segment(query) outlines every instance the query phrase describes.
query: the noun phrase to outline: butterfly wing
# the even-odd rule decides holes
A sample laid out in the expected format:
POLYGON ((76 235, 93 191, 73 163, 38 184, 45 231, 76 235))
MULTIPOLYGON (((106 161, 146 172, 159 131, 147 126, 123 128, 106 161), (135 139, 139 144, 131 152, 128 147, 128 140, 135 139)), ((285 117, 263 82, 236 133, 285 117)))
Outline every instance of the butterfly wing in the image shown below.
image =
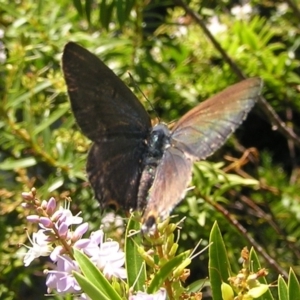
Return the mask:
POLYGON ((63 70, 68 89, 72 107, 77 123, 85 135, 93 141, 102 140, 109 136, 137 136, 138 138, 146 134, 151 126, 150 118, 143 106, 127 86, 98 58, 87 50, 73 42, 69 42, 65 47, 63 54, 62 61, 63 70))
POLYGON ((132 209, 136 209, 137 203, 137 195, 141 173, 140 161, 139 160, 146 150, 143 142, 136 139, 129 139, 125 137, 118 137, 118 139, 108 140, 101 142, 94 143, 89 152, 87 163, 87 171, 89 180, 95 192, 95 196, 100 203, 102 208, 110 204, 111 204, 117 207, 120 206, 126 210, 132 209))
POLYGON ((88 157, 87 168, 88 176, 100 204, 104 206, 113 201, 126 208, 136 206, 136 195, 139 182, 141 161, 146 139, 151 127, 150 117, 142 105, 130 90, 108 67, 94 55, 77 44, 70 42, 65 47, 62 58, 63 70, 74 115, 79 126, 84 134, 94 142, 88 157), (125 192, 120 191, 123 187, 125 192))
POLYGON ((166 218, 174 207, 185 195, 187 186, 191 179, 192 160, 185 156, 183 152, 173 147, 169 147, 165 151, 161 161, 157 168, 157 169, 153 184, 150 190, 149 189, 148 203, 143 214, 143 225, 142 230, 145 232, 149 232, 155 225, 158 218, 162 220, 166 218))
POLYGON ((204 159, 215 151, 224 144, 228 137, 233 133, 246 117, 248 113, 254 105, 256 100, 260 93, 262 86, 262 80, 258 78, 250 78, 227 88, 223 91, 203 102, 188 112, 178 121, 173 129, 171 137, 171 145, 183 151, 188 155, 192 156, 194 160, 204 159))

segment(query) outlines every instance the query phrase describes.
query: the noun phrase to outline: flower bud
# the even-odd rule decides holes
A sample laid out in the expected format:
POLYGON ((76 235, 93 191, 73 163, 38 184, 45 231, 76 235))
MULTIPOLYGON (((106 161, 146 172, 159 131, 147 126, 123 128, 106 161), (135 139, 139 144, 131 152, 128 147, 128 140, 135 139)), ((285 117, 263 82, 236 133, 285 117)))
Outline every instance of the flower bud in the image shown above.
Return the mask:
POLYGON ((225 300, 233 300, 234 298, 234 293, 232 287, 228 284, 224 282, 222 282, 221 287, 222 299, 225 300))

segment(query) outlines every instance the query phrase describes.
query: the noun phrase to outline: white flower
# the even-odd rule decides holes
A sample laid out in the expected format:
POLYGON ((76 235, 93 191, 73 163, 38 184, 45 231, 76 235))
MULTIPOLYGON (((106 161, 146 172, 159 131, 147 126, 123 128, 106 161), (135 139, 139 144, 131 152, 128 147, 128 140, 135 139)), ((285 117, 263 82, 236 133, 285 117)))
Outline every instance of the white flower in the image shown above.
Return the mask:
POLYGON ((127 277, 125 268, 121 267, 125 264, 125 252, 120 251, 118 242, 112 241, 106 242, 101 243, 96 252, 95 251, 91 257, 91 260, 99 269, 103 271, 103 273, 107 278, 111 278, 113 276, 120 278, 125 278, 127 277))
POLYGON ((129 297, 129 300, 165 300, 166 298, 166 290, 163 288, 162 287, 159 291, 154 294, 148 294, 144 292, 138 291, 136 295, 133 295, 129 297))
POLYGON ((44 234, 44 230, 40 230, 36 233, 33 233, 32 238, 32 239, 29 238, 30 243, 31 241, 32 247, 25 246, 29 249, 24 258, 24 265, 27 266, 36 258, 40 257, 41 256, 47 256, 51 253, 52 249, 52 248, 48 241, 47 242, 48 236, 44 234))
POLYGON ((209 21, 208 28, 211 33, 215 35, 223 32, 227 30, 227 26, 223 24, 221 24, 218 17, 216 16, 214 16, 209 19, 209 21))
POLYGON ((235 6, 231 9, 231 13, 238 19, 240 20, 244 19, 248 19, 250 14, 252 13, 252 6, 248 3, 245 4, 241 6, 235 6))

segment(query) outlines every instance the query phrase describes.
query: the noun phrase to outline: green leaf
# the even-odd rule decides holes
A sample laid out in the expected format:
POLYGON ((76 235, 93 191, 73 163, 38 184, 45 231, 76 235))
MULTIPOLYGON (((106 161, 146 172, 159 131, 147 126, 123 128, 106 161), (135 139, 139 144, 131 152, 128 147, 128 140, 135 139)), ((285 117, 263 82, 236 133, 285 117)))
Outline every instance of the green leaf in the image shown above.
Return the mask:
MULTIPOLYGON (((108 297, 108 299, 112 299, 121 300, 120 296, 117 293, 109 282, 103 275, 89 259, 88 257, 78 250, 74 248, 74 256, 76 260, 79 265, 82 272, 88 281, 96 287, 100 291, 108 297)), ((89 295, 89 291, 84 289, 84 287, 82 287, 85 293, 89 295)), ((98 299, 102 299, 100 298, 95 298, 98 299)))
POLYGON ((75 272, 73 272, 73 274, 76 280, 82 289, 90 298, 94 300, 101 299, 106 300, 110 300, 110 298, 93 284, 85 277, 79 273, 75 272))
POLYGON ((34 88, 27 92, 26 92, 19 96, 9 101, 7 106, 4 108, 6 109, 18 106, 20 104, 28 99, 29 99, 34 95, 42 91, 51 86, 52 86, 52 82, 50 80, 46 80, 41 83, 37 84, 34 88))
POLYGON ((111 21, 112 17, 112 13, 115 6, 115 0, 112 0, 110 4, 108 4, 107 5, 106 0, 102 0, 100 4, 100 14, 99 16, 100 22, 105 29, 108 30, 109 28, 109 24, 111 21))
POLYGON ((34 135, 38 134, 39 133, 50 126, 51 125, 67 112, 69 110, 69 106, 64 105, 59 107, 51 114, 51 115, 40 124, 37 126, 35 128, 32 133, 34 135))
POLYGON ((55 177, 52 183, 51 181, 51 185, 48 188, 48 192, 51 193, 59 188, 63 185, 65 181, 64 182, 64 178, 60 177, 56 178, 55 177))
POLYGON ((299 282, 292 268, 291 268, 289 273, 288 286, 289 299, 291 300, 296 299, 300 299, 300 289, 299 282))
POLYGON ((83 9, 82 5, 81 0, 73 0, 74 7, 75 7, 77 11, 80 16, 83 16, 83 9))
POLYGON ((124 24, 127 17, 125 14, 124 5, 124 1, 122 0, 117 0, 116 7, 117 13, 117 17, 119 24, 119 25, 121 29, 124 24))
POLYGON ((281 275, 279 275, 278 280, 278 292, 279 300, 289 300, 288 293, 288 288, 286 283, 281 275))
POLYGON ((222 299, 221 286, 223 282, 228 282, 228 278, 230 277, 231 270, 227 255, 227 253, 223 239, 219 228, 217 222, 215 222, 212 228, 210 235, 209 243, 212 243, 209 248, 209 276, 213 295, 213 299, 222 299))
POLYGON ((22 168, 27 168, 36 165, 37 163, 36 159, 33 157, 29 157, 25 158, 16 160, 11 158, 6 159, 4 162, 0 163, 0 170, 12 170, 22 168))
POLYGON ((91 23, 91 16, 92 6, 94 3, 94 1, 90 0, 86 0, 85 3, 85 11, 88 22, 91 23))
POLYGON ((125 261, 127 273, 127 279, 129 287, 134 289, 134 291, 139 291, 137 290, 143 291, 146 279, 146 270, 144 262, 141 256, 138 251, 138 246, 142 244, 142 235, 139 233, 133 235, 129 237, 130 233, 133 231, 138 231, 140 228, 140 224, 134 220, 134 216, 131 216, 128 222, 126 230, 125 249, 126 261, 125 261))
POLYGON ((161 268, 155 275, 150 284, 147 290, 147 294, 152 294, 156 292, 162 286, 164 282, 176 267, 177 267, 187 259, 190 253, 190 251, 186 251, 173 258, 169 261, 163 266, 161 268))
POLYGON ((131 11, 133 8, 136 0, 129 0, 125 1, 125 15, 128 16, 130 15, 131 11))

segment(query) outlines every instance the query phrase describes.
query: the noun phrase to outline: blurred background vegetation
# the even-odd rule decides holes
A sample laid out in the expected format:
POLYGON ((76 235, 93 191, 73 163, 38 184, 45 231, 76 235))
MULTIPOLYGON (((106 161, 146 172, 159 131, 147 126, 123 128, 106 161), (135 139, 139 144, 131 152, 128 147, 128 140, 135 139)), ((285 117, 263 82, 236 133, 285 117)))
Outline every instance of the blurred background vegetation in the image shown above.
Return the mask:
MULTIPOLYGON (((0 0, 0 203, 0 299, 43 299, 46 291, 43 269, 47 264, 46 260, 35 261, 28 267, 24 268, 18 244, 28 242, 24 227, 30 228, 25 218, 28 213, 21 208, 21 192, 36 187, 40 198, 49 199, 51 195, 61 200, 72 197, 72 211, 83 211, 83 218, 90 223, 91 230, 99 227, 101 216, 98 205, 86 180, 85 161, 90 142, 80 132, 71 113, 61 69, 61 55, 65 44, 72 39, 96 54, 128 84, 133 86, 127 72, 131 73, 136 84, 151 102, 160 118, 166 122, 176 120, 199 102, 243 78, 259 76, 264 80, 263 94, 267 102, 258 103, 247 119, 225 146, 205 162, 195 165, 194 187, 174 213, 187 217, 180 236, 182 250, 194 247, 199 239, 203 239, 202 245, 207 245, 213 221, 218 220, 234 271, 240 270, 238 258, 243 247, 253 245, 260 256, 262 266, 268 268, 270 273, 268 281, 276 280, 279 274, 286 274, 291 266, 300 277, 300 195, 299 140, 300 112, 300 34, 300 12, 295 0, 269 1, 201 0, 170 1, 164 0, 106 0, 14 1, 0 0), (242 179, 257 179, 257 184, 247 184, 242 179)), ((187 285, 208 275, 207 251, 193 261, 187 285)), ((151 115, 155 116, 139 91, 135 91, 151 115)))

